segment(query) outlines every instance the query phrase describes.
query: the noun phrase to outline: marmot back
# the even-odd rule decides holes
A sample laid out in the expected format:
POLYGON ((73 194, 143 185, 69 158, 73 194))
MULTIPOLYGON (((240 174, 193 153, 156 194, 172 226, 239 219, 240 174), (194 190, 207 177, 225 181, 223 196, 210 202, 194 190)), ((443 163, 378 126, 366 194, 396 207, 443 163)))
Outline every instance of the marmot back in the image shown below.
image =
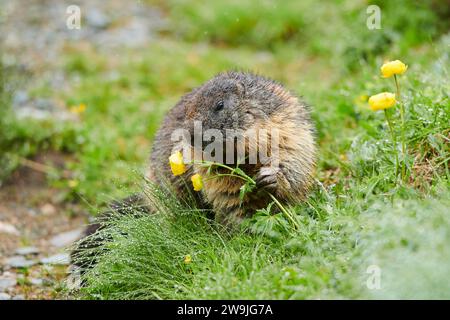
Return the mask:
POLYGON ((202 176, 215 175, 196 163, 210 157, 211 131, 215 136, 215 149, 212 153, 216 162, 223 162, 230 166, 237 165, 257 182, 257 188, 243 199, 239 198, 240 188, 245 182, 237 177, 223 176, 209 177, 204 180, 204 188, 198 196, 199 207, 207 205, 213 208, 217 220, 225 224, 239 220, 254 213, 258 209, 266 207, 271 200, 265 191, 270 192, 280 200, 286 203, 295 203, 304 200, 312 181, 312 177, 315 166, 316 152, 314 137, 314 127, 310 117, 308 107, 297 97, 277 82, 255 74, 242 72, 227 72, 218 75, 186 95, 169 111, 156 135, 151 156, 148 178, 158 184, 169 183, 181 198, 187 194, 186 186, 190 186, 190 176, 199 172, 202 176), (184 151, 184 156, 193 158, 186 172, 181 176, 175 176, 171 173, 168 159, 175 151, 184 151), (252 151, 256 151, 257 157, 250 156, 252 151), (184 139, 180 139, 179 132, 183 132, 184 139), (260 156, 263 148, 266 156, 260 156), (241 150, 241 158, 237 157, 241 150), (218 142, 218 136, 223 138, 218 142))

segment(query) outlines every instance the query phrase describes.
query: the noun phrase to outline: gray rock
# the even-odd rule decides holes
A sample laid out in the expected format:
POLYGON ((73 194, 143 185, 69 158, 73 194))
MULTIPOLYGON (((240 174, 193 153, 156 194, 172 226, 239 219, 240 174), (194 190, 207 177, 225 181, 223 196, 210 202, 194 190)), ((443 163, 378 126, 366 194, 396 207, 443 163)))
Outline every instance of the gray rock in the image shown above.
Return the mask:
POLYGON ((27 101, 27 103, 19 106, 15 111, 16 116, 20 119, 26 119, 30 118, 38 120, 53 119, 64 121, 71 120, 75 119, 74 115, 69 112, 68 111, 58 107, 55 102, 49 99, 37 98, 36 99, 27 101))
POLYGON ((0 277, 0 292, 3 291, 5 291, 10 288, 14 287, 17 283, 17 282, 15 278, 6 278, 2 277, 1 279, 0 277))
POLYGON ((23 247, 16 249, 15 253, 19 255, 35 255, 39 253, 41 251, 37 248, 32 246, 28 247, 23 247))
POLYGON ((66 284, 67 288, 71 291, 76 291, 80 289, 81 289, 81 283, 82 285, 81 277, 77 275, 70 274, 67 278, 66 280, 66 284))
POLYGON ((37 109, 51 111, 55 109, 55 105, 53 101, 48 99, 40 98, 36 98, 33 102, 33 106, 37 109))
POLYGON ((42 286, 44 282, 43 279, 37 278, 33 278, 29 279, 30 283, 35 286, 42 286))
POLYGON ((108 16, 107 16, 101 11, 95 8, 90 8, 85 14, 86 22, 88 25, 96 29, 104 29, 108 27, 110 25, 111 21, 108 16))
POLYGON ((9 294, 5 293, 0 293, 0 300, 10 300, 11 298, 11 296, 9 294))
POLYGON ((41 262, 42 264, 59 265, 69 265, 70 263, 70 257, 68 253, 59 253, 61 254, 56 254, 49 257, 43 258, 42 257, 41 262))
POLYGON ((16 236, 20 234, 16 227, 13 225, 9 223, 3 222, 0 221, 0 233, 6 233, 12 235, 16 235, 16 236))
POLYGON ((13 297, 12 300, 25 300, 25 296, 23 295, 17 295, 13 297))
POLYGON ((20 119, 33 118, 31 119, 41 120, 48 119, 52 117, 52 113, 46 110, 39 110, 32 107, 27 106, 19 109, 16 112, 17 117, 20 119))
POLYGON ((45 204, 40 208, 41 213, 45 215, 50 215, 55 214, 57 210, 56 210, 55 206, 49 203, 45 204))
POLYGON ((53 246, 60 248, 70 245, 74 242, 81 238, 81 237, 83 233, 83 228, 79 228, 77 229, 59 234, 50 239, 50 244, 53 246))
POLYGON ((19 106, 25 104, 29 99, 28 94, 26 91, 22 90, 18 90, 14 95, 13 100, 13 105, 15 106, 19 106))
POLYGON ((5 265, 9 266, 13 268, 24 268, 32 266, 36 264, 36 261, 30 260, 27 259, 22 256, 12 256, 14 257, 7 258, 5 261, 5 265))

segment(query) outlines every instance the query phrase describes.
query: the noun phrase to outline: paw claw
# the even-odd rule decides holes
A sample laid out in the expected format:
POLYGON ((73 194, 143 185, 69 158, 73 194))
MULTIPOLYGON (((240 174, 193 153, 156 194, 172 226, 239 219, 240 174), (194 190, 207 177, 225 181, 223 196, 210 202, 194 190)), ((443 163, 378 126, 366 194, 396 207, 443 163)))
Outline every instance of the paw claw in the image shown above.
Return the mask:
POLYGON ((276 189, 277 185, 278 178, 277 177, 277 170, 271 167, 262 167, 259 172, 257 176, 255 181, 257 185, 259 188, 272 189, 276 189))

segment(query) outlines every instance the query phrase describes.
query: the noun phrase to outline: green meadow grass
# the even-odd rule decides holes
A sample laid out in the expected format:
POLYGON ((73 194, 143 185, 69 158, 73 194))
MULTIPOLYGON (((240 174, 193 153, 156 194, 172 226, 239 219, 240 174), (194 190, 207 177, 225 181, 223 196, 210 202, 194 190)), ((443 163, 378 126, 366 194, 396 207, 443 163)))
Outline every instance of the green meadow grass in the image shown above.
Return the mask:
MULTIPOLYGON (((316 125, 319 156, 316 185, 307 201, 289 208, 302 228, 293 230, 283 216, 262 210, 244 224, 241 231, 231 234, 205 218, 205 212, 146 186, 146 194, 160 205, 160 213, 144 216, 125 215, 112 220, 101 236, 112 240, 105 244, 108 251, 87 252, 98 256, 98 264, 85 275, 86 286, 78 293, 81 299, 283 299, 346 298, 450 298, 447 278, 450 254, 449 244, 450 156, 449 47, 448 21, 439 1, 426 1, 416 4, 406 1, 376 1, 382 9, 382 30, 368 31, 365 26, 365 1, 342 1, 320 4, 310 1, 277 2, 263 1, 260 5, 241 1, 214 2, 207 5, 199 1, 147 1, 161 8, 171 23, 157 41, 149 44, 146 49, 122 49, 117 56, 109 56, 93 46, 70 45, 58 65, 68 75, 69 87, 62 92, 52 92, 45 83, 35 90, 35 95, 48 94, 64 102, 67 108, 84 102, 87 107, 77 121, 69 124, 16 120, 8 110, 8 97, 4 93, 0 131, 1 161, 9 165, 2 171, 6 177, 19 163, 14 160, 50 150, 58 150, 73 156, 67 165, 73 176, 69 179, 52 176, 50 182, 65 191, 67 200, 83 200, 97 208, 103 208, 108 201, 143 189, 138 175, 144 170, 153 136, 166 112, 185 93, 217 73, 231 68, 255 71, 280 81, 311 104, 316 125), (381 79, 379 68, 385 59, 400 59, 410 66, 407 73, 399 78, 406 112, 407 178, 403 183, 395 173, 395 153, 401 152, 400 144, 394 149, 383 113, 369 111, 366 97, 384 91, 396 92, 393 79, 381 79), (381 270, 381 289, 371 290, 365 285, 370 276, 367 271, 373 264, 381 270), (187 255, 191 256, 192 263, 183 262, 187 255)), ((397 107, 389 110, 394 120, 395 134, 400 137, 401 129, 397 107)))
MULTIPOLYGON (((114 238, 106 246, 110 251, 99 259, 99 264, 84 277, 88 285, 81 291, 83 297, 105 299, 145 299, 149 298, 166 299, 294 299, 317 298, 449 298, 446 282, 450 250, 446 244, 450 235, 447 207, 450 199, 448 160, 450 156, 448 137, 450 120, 447 71, 448 57, 443 49, 449 39, 444 38, 430 64, 412 65, 401 81, 406 112, 405 134, 408 147, 408 183, 400 183, 394 169, 394 150, 382 113, 374 113, 358 100, 359 93, 374 93, 394 86, 392 79, 380 79, 377 65, 367 66, 369 70, 336 85, 320 98, 323 104, 315 103, 314 117, 318 125, 321 150, 318 175, 325 184, 318 185, 306 203, 291 208, 301 228, 297 231, 286 228, 288 222, 282 215, 259 212, 245 224, 242 232, 230 235, 205 220, 205 215, 194 208, 178 203, 176 199, 159 204, 161 212, 151 216, 118 218, 102 236, 114 238), (366 285, 371 264, 381 269, 381 289, 369 290, 366 285), (189 254, 193 262, 185 265, 184 258, 189 254)), ((400 122, 396 111, 396 134, 400 135, 400 122)))

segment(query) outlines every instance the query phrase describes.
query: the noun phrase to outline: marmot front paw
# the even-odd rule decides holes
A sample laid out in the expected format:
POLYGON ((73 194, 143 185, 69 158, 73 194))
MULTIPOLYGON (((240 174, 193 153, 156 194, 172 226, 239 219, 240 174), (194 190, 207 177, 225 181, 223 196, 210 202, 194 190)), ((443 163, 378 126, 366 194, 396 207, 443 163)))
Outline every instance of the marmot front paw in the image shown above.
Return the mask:
POLYGON ((281 172, 280 168, 278 167, 267 166, 265 167, 261 167, 255 178, 256 185, 258 189, 263 189, 269 191, 273 191, 277 190, 278 184, 278 176, 281 172))

